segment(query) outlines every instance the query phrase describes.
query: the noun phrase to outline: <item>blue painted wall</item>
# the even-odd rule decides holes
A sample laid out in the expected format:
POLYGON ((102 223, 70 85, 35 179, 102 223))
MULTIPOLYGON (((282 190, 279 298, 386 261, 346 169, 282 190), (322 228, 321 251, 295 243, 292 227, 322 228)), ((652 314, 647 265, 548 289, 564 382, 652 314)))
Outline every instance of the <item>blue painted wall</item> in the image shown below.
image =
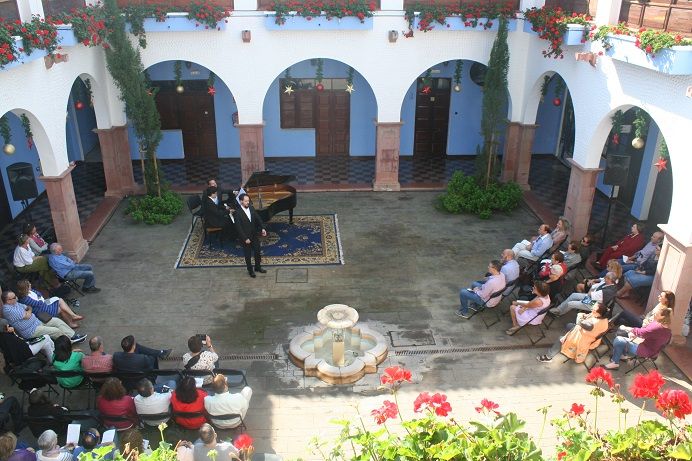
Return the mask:
POLYGON ((565 103, 563 95, 559 95, 563 102, 560 106, 555 106, 552 100, 556 97, 555 90, 555 84, 557 79, 553 78, 549 83, 547 93, 543 102, 539 103, 536 118, 536 123, 538 127, 536 130, 533 144, 531 152, 535 154, 555 154, 557 148, 559 131, 562 118, 562 114, 565 108, 565 103))
MULTIPOLYGON (((11 131, 11 143, 15 146, 16 150, 13 155, 0 154, 0 168, 5 189, 12 217, 16 217, 23 209, 20 201, 14 201, 12 195, 6 168, 10 165, 19 162, 26 162, 32 164, 36 181, 38 193, 41 194, 45 189, 43 182, 37 179, 40 174, 40 165, 38 153, 35 145, 29 149, 19 117, 11 113, 6 113, 8 118, 11 131)), ((0 144, 4 145, 4 141, 0 139, 0 144)), ((29 199, 29 204, 33 201, 29 199)))
MULTIPOLYGON (((656 150, 656 141, 660 132, 656 124, 652 120, 646 138, 647 142, 644 148, 644 152, 642 160, 642 166, 639 173, 637 186, 633 202, 631 214, 638 219, 647 219, 649 215, 643 216, 642 211, 646 197, 645 196, 647 191, 648 179, 652 166, 655 162, 656 150)), ((655 188, 655 180, 650 187, 655 188)), ((653 197, 652 193, 649 199, 653 197)))
POLYGON ((66 107, 67 115, 66 127, 67 147, 68 157, 70 161, 76 161, 83 160, 86 154, 87 154, 98 145, 98 135, 92 131, 97 127, 94 109, 90 105, 88 100, 86 87, 81 79, 77 79, 74 84, 66 107), (76 109, 75 105, 78 100, 84 104, 84 108, 80 110, 76 109))

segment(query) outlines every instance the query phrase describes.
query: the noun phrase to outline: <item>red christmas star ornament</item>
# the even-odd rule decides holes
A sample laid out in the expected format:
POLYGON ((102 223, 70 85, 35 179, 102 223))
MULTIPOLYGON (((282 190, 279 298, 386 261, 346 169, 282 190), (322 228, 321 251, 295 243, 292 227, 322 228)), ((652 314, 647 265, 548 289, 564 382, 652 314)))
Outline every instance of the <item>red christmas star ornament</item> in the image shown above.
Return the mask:
POLYGON ((657 167, 659 173, 663 170, 667 169, 667 160, 661 157, 659 157, 658 161, 653 165, 657 167))
POLYGON ((207 93, 210 95, 214 96, 216 92, 215 88, 212 86, 211 85, 208 89, 207 93))
POLYGON ((78 110, 80 110, 84 109, 84 103, 80 100, 79 100, 75 102, 75 108, 78 110))
POLYGON ((430 86, 426 85, 422 88, 421 92, 424 94, 430 94, 431 90, 432 90, 430 86))
POLYGON ((562 102, 560 98, 557 97, 552 100, 554 106, 560 106, 562 102))
POLYGON ((612 136, 612 140, 613 144, 619 144, 620 138, 619 134, 617 133, 616 133, 612 136))
POLYGON ((321 92, 324 91, 324 85, 322 83, 318 83, 315 87, 317 91, 321 92))

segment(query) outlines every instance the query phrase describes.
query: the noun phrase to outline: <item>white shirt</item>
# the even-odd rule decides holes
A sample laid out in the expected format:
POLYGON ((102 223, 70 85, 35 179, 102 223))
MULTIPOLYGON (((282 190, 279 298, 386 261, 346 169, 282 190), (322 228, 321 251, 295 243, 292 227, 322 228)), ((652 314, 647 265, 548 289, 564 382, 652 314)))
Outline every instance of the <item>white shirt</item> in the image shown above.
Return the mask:
POLYGON ((249 209, 249 206, 246 208, 242 206, 241 207, 241 208, 247 217, 250 222, 252 222, 251 215, 251 213, 249 209))
POLYGON ((205 397, 204 400, 205 409, 209 415, 210 421, 216 426, 223 428, 232 428, 237 427, 240 423, 240 419, 215 420, 212 415, 218 415, 239 414, 244 418, 247 411, 252 394, 251 388, 246 386, 242 389, 240 393, 234 393, 226 392, 205 397))
POLYGON ((30 265, 33 263, 34 253, 30 248, 26 248, 22 246, 17 246, 14 252, 13 263, 15 267, 22 267, 30 265))
MULTIPOLYGON (((171 392, 163 393, 155 393, 150 396, 145 398, 140 395, 134 396, 134 401, 136 409, 138 415, 146 415, 164 413, 168 411, 170 406, 171 392)), ((157 426, 162 423, 167 422, 169 418, 166 418, 159 421, 153 420, 149 420, 145 421, 146 424, 152 426, 157 426)))

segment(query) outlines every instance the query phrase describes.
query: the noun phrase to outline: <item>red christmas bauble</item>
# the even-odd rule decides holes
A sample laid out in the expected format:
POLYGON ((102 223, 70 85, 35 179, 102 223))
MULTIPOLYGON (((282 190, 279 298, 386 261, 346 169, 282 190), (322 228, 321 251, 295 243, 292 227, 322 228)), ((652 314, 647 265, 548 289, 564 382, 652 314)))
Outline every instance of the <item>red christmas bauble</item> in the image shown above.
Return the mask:
POLYGON ((84 103, 80 100, 79 100, 75 102, 75 108, 78 110, 82 110, 84 107, 84 103))
POLYGON ((315 87, 317 91, 324 91, 324 85, 322 83, 318 83, 315 87))
POLYGON ((553 105, 556 106, 560 106, 562 102, 560 98, 557 97, 553 99, 553 105))
POLYGON ((616 134, 613 134, 612 139, 613 144, 619 144, 620 138, 619 134, 618 133, 614 133, 616 134))

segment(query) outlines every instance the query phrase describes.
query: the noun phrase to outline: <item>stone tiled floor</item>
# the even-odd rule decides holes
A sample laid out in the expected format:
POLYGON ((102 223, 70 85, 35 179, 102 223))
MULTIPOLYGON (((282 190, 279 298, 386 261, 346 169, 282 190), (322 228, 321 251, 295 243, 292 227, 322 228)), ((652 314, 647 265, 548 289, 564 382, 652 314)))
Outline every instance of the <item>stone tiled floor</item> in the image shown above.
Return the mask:
MULTIPOLYGON (((221 355, 236 354, 234 359, 222 358, 221 366, 246 369, 254 393, 246 423, 259 451, 276 451, 288 459, 319 459, 306 448, 312 435, 328 440, 340 430, 331 419, 355 416, 357 405, 369 427, 374 426, 368 414, 388 396, 378 387, 378 375, 370 375, 354 385, 332 387, 306 376, 288 360, 285 350, 290 339, 305 326, 315 323, 318 309, 330 303, 345 303, 358 309, 361 321, 383 333, 430 330, 435 344, 427 347, 394 347, 381 367, 400 364, 413 370, 413 383, 403 387, 399 397, 404 413, 412 415, 412 402, 420 391, 446 392, 452 405, 454 417, 464 421, 474 417, 473 409, 483 397, 499 402, 502 411, 518 411, 527 421, 527 430, 537 435, 543 420, 537 409, 550 403, 549 418, 557 417, 575 401, 593 405, 584 377, 585 367, 571 363, 539 364, 534 357, 559 336, 563 319, 555 323, 546 339, 531 349, 525 336, 508 337, 504 333, 508 320, 487 330, 478 317, 466 322, 454 315, 459 289, 480 275, 490 259, 498 257, 500 250, 531 234, 537 222, 522 210, 485 221, 469 216, 452 216, 434 210, 436 192, 371 193, 367 192, 302 194, 296 213, 338 213, 346 265, 309 267, 307 283, 277 283, 277 268, 250 280, 242 268, 174 270, 174 264, 191 222, 183 215, 169 226, 133 225, 123 213, 123 203, 91 247, 85 261, 94 264, 101 292, 82 297, 83 331, 104 337, 106 351, 115 351, 121 338, 130 333, 149 346, 174 348, 173 358, 163 365, 176 368, 190 334, 209 333, 221 355)), ((690 384, 666 358, 660 358, 660 366, 670 385, 690 389, 690 384)), ((599 407, 600 428, 616 427, 618 411, 606 403, 599 407)), ((553 455, 554 432, 549 426, 541 443, 548 455, 553 455)), ((616 378, 626 390, 633 377, 618 371, 616 378)), ((626 406, 634 413, 639 402, 627 394, 626 406)), ((4 378, 0 380, 4 392, 13 392, 4 378)))

